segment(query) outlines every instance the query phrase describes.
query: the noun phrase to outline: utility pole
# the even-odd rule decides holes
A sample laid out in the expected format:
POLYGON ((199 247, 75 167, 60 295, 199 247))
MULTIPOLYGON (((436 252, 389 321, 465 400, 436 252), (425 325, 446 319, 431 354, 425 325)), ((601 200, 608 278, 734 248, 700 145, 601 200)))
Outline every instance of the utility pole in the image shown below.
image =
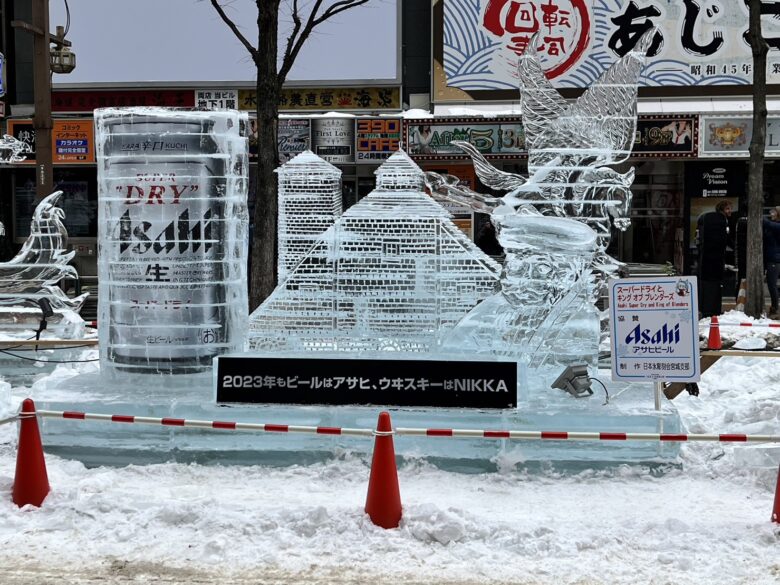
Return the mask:
POLYGON ((33 58, 34 112, 33 123, 35 131, 36 161, 36 199, 41 200, 53 191, 53 161, 51 139, 52 126, 51 105, 51 84, 49 22, 49 0, 32 0, 32 24, 37 30, 33 31, 34 37, 34 54, 33 58))
MULTIPOLYGON (((66 40, 58 28, 58 35, 50 35, 49 30, 49 0, 31 0, 32 16, 32 23, 15 20, 11 22, 12 27, 30 32, 34 36, 33 70, 34 110, 33 123, 35 134, 36 176, 36 200, 39 201, 53 191, 52 115, 51 98, 52 55, 50 47, 53 42, 59 49, 70 46, 71 42, 66 40)), ((75 65, 75 57, 71 54, 66 56, 68 61, 72 58, 72 67, 57 72, 68 73, 75 65)), ((58 58, 62 57, 62 53, 58 53, 58 58)))

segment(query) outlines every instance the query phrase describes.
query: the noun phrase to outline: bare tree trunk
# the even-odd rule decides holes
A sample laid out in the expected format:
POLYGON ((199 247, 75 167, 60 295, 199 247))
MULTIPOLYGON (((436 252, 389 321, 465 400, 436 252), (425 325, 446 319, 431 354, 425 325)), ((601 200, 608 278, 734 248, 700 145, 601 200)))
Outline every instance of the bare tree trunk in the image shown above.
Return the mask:
POLYGON ((258 41, 257 47, 253 46, 226 12, 225 8, 230 2, 223 0, 209 0, 217 13, 251 55, 257 70, 256 90, 257 142, 258 152, 255 191, 256 195, 253 222, 254 229, 251 241, 251 271, 249 291, 249 303, 251 312, 272 293, 276 285, 277 231, 277 180, 274 171, 279 165, 277 135, 279 98, 287 75, 291 69, 303 45, 316 27, 342 12, 365 4, 370 0, 314 0, 310 3, 293 0, 287 2, 293 24, 292 31, 287 40, 280 66, 277 70, 278 48, 278 29, 280 0, 255 0, 258 11, 257 25, 258 41))
POLYGON ((276 282, 277 228, 277 180, 274 171, 279 165, 277 137, 278 108, 281 85, 277 72, 277 39, 279 0, 259 0, 257 4, 258 10, 258 51, 255 59, 257 70, 256 90, 257 116, 257 163, 255 187, 256 197, 253 219, 254 229, 251 245, 251 277, 249 294, 250 312, 254 309, 274 291, 276 282))
POLYGON ((748 224, 746 258, 747 295, 745 313, 754 317, 760 317, 764 309, 764 281, 762 227, 763 187, 763 174, 766 134, 767 109, 766 104, 766 62, 768 47, 762 35, 761 22, 761 0, 749 0, 749 34, 753 60, 753 127, 752 138, 749 149, 750 154, 748 184, 748 224))

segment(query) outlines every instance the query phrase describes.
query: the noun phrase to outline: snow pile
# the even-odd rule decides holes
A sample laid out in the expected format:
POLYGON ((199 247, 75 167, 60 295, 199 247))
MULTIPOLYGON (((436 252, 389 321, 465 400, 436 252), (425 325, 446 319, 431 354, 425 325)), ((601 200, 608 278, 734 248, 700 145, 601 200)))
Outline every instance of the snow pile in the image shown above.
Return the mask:
MULTIPOLYGON (((778 322, 765 318, 757 319, 747 316, 744 312, 732 310, 725 313, 719 317, 719 327, 723 349, 732 348, 738 341, 753 338, 760 338, 766 342, 766 349, 776 350, 780 349, 780 328, 768 328, 768 324, 778 324, 778 322), (737 326, 741 324, 749 324, 753 326, 737 326)), ((706 348, 709 334, 710 318, 705 318, 699 321, 700 338, 702 342, 702 347, 706 348)))
MULTIPOLYGON (((93 582, 121 577, 142 582, 165 578, 173 582, 332 583, 388 583, 669 584, 686 583, 771 585, 780 582, 780 526, 769 522, 780 453, 769 456, 770 448, 712 443, 684 444, 679 467, 663 470, 631 467, 563 473, 552 468, 533 473, 504 464, 494 473, 462 474, 443 471, 422 460, 404 463, 399 470, 404 515, 400 528, 387 531, 373 526, 363 512, 370 465, 368 458, 338 452, 326 463, 280 467, 207 466, 176 464, 86 469, 81 463, 46 456, 52 492, 41 509, 17 509, 10 501, 16 450, 15 425, 0 428, 0 583, 33 582, 42 574, 57 575, 58 582, 93 582)), ((780 368, 772 358, 723 358, 703 376, 700 398, 683 394, 675 401, 691 432, 739 432, 780 434, 780 368)), ((13 388, 15 402, 30 389, 13 388)), ((55 375, 69 375, 64 365, 55 375)), ((8 387, 0 383, 0 398, 8 387)))

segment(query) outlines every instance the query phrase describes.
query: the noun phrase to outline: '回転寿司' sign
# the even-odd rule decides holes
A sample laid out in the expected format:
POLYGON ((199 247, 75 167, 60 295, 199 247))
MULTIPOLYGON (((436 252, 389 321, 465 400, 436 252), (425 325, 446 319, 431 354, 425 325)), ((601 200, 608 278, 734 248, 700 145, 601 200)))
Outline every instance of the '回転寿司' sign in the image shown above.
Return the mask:
POLYGON ((616 381, 638 381, 642 380, 696 382, 700 377, 698 319, 696 279, 692 277, 649 277, 614 280, 610 282, 611 347, 612 353, 612 379, 616 381))

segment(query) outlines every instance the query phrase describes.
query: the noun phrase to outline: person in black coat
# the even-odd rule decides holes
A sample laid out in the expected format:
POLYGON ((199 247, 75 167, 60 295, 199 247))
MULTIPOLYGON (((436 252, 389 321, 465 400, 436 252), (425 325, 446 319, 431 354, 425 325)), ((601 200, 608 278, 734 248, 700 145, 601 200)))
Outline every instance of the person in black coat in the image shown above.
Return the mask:
POLYGON ((780 313, 778 309, 778 276, 780 276, 780 206, 770 209, 769 219, 764 219, 762 224, 763 238, 763 247, 764 263, 766 270, 767 285, 769 290, 771 304, 768 315, 772 319, 776 319, 780 318, 780 313))
POLYGON ((697 226, 699 253, 700 308, 703 317, 722 314, 722 283, 725 273, 725 263, 726 250, 729 240, 729 218, 732 212, 732 207, 730 201, 722 200, 716 206, 715 211, 704 214, 699 218, 697 226))

